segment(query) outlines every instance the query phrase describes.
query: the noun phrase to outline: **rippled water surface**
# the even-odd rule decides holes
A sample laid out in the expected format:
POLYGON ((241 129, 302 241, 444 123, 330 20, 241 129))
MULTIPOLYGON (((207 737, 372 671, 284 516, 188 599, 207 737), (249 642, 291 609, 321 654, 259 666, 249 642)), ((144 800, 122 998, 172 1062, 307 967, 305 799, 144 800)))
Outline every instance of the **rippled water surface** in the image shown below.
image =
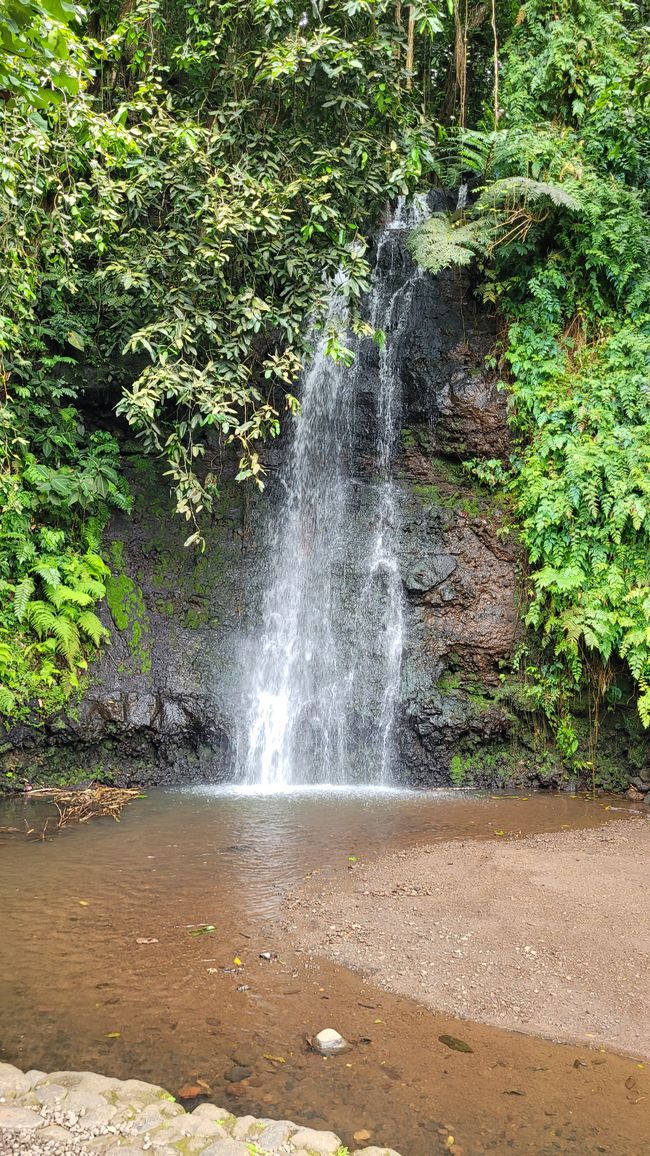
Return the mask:
POLYGON ((320 1127, 334 1127, 353 1148, 352 1132, 368 1128, 375 1142, 399 1148, 407 1156, 442 1151, 444 1127, 451 1125, 465 1155, 490 1151, 640 1154, 647 1151, 625 1082, 636 1070, 633 1060, 612 1056, 583 1070, 573 1064, 584 1051, 447 1019, 373 987, 372 982, 300 953, 283 928, 284 894, 315 871, 334 877, 378 853, 442 839, 489 838, 497 829, 511 835, 600 824, 622 814, 608 802, 556 796, 494 797, 457 793, 307 791, 278 797, 205 788, 153 793, 128 807, 119 824, 101 819, 41 841, 26 841, 19 831, 43 821, 45 806, 29 799, 2 805, 0 825, 15 831, 0 835, 2 910, 0 917, 0 1027, 3 1058, 28 1068, 91 1068, 116 1076, 139 1076, 175 1090, 199 1076, 210 1086, 212 1097, 237 1112, 292 1118, 320 1127), (335 1026, 355 1044, 348 1056, 326 1061, 310 1052, 304 1039, 325 1026, 335 1026), (443 1031, 472 1037, 474 1055, 450 1054, 436 1042, 443 1031), (248 1051, 253 1074, 244 1086, 224 1079, 241 1047, 248 1051))

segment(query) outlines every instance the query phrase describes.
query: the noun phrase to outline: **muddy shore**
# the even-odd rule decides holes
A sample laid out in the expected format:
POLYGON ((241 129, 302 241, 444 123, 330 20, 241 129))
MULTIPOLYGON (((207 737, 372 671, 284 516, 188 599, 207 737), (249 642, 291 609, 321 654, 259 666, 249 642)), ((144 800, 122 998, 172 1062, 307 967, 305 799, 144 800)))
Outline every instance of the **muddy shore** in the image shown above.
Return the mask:
POLYGON ((642 817, 611 823, 602 828, 513 838, 500 830, 491 842, 452 842, 398 851, 365 865, 356 864, 344 884, 322 886, 317 878, 307 881, 293 899, 289 929, 308 950, 371 976, 374 984, 456 1017, 561 1041, 611 1048, 638 1058, 650 1058, 650 821, 642 817))

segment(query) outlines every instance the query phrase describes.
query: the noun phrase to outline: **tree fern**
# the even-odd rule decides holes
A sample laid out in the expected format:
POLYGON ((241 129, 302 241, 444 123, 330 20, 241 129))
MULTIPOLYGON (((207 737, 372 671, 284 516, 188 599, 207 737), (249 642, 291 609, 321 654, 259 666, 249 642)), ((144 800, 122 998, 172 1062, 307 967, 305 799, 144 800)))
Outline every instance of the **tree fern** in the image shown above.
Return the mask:
POLYGON ((536 180, 521 176, 514 176, 492 182, 481 194, 476 203, 476 207, 479 211, 492 208, 507 208, 541 200, 549 200, 555 205, 577 213, 582 207, 581 203, 575 195, 560 185, 536 180))
POLYGON ((409 248, 414 258, 420 266, 434 275, 452 265, 466 266, 472 261, 478 252, 484 251, 485 245, 481 224, 475 220, 457 224, 445 215, 437 214, 413 231, 408 242, 409 248))

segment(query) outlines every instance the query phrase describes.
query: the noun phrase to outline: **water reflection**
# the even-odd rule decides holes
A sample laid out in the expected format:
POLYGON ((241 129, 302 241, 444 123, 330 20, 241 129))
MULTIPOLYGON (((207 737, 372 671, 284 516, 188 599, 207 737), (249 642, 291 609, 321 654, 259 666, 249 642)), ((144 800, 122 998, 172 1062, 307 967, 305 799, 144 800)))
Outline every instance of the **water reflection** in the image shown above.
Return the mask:
MULTIPOLYGON (((103 819, 39 843, 15 837, 0 849, 3 882, 0 918, 0 989, 2 1057, 27 1068, 92 1068, 122 1077, 135 1075, 176 1089, 195 1074, 207 1079, 216 1101, 232 1105, 234 1111, 293 1118, 318 1126, 334 1126, 353 1147, 352 1131, 369 1126, 375 1142, 398 1147, 409 1156, 430 1156, 437 1126, 452 1119, 466 1153, 494 1150, 494 1136, 515 1153, 555 1151, 595 1152, 604 1135, 610 1151, 632 1156, 637 1150, 630 1120, 619 1122, 618 1090, 625 1098, 625 1062, 611 1056, 591 1082, 599 1097, 586 1103, 568 1050, 468 1024, 458 1029, 417 1005, 391 997, 345 971, 311 961, 293 951, 284 894, 307 874, 344 872, 378 852, 440 839, 489 837, 495 828, 516 834, 601 823, 613 814, 597 803, 565 797, 499 798, 452 793, 302 791, 282 798, 197 787, 185 792, 156 792, 128 807, 119 824, 103 819), (305 1036, 331 1023, 359 1043, 348 1065, 324 1062, 306 1049, 305 1036), (235 1101, 224 1077, 235 1047, 244 1041, 260 1054, 251 1083, 235 1101), (446 1057, 432 1045, 443 1030, 466 1038, 471 1028, 474 1056, 446 1057), (532 1081, 535 1072, 535 1094, 518 1106, 520 1121, 514 1141, 507 1087, 532 1081), (581 1147, 546 1135, 565 1116, 581 1147), (203 924, 216 929, 199 937, 190 932, 203 924), (264 1055, 283 1056, 284 1066, 266 1062, 264 1055), (620 1127, 625 1148, 610 1142, 620 1127), (275 953, 271 963, 259 958, 264 950, 275 953)), ((21 802, 4 808, 0 823, 18 827, 36 811, 21 802)))

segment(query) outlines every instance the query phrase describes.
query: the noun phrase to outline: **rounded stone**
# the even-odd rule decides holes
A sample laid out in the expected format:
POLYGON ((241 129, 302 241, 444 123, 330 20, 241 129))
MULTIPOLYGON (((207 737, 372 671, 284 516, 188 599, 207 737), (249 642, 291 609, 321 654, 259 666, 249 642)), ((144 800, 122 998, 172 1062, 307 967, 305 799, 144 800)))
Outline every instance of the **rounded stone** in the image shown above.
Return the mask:
POLYGON ((200 1156, 250 1156, 247 1145, 241 1142, 234 1140, 222 1140, 212 1144, 203 1150, 200 1156))
POLYGON ((27 1131, 37 1129, 42 1127, 44 1123, 43 1117, 38 1113, 30 1109, 17 1106, 0 1105, 0 1129, 5 1129, 8 1131, 27 1131))
POLYGON ((10 1064, 0 1063, 0 1095, 5 1096, 25 1093, 31 1088, 31 1082, 27 1076, 19 1069, 10 1064))
POLYGON ((291 1138, 291 1145, 297 1149, 303 1149, 311 1153, 316 1153, 320 1156, 333 1156, 342 1145, 341 1139, 332 1132, 303 1128, 297 1131, 291 1138))
POLYGON ((249 1078, 252 1074, 252 1070, 247 1067, 236 1065, 235 1066, 226 1072, 225 1072, 224 1077, 227 1082, 234 1083, 239 1083, 244 1080, 249 1078))
POLYGON ((372 1146, 361 1149, 358 1149, 353 1152, 351 1156, 400 1156, 395 1150, 388 1148, 384 1148, 377 1146, 372 1146))
POLYGON ((255 1138, 254 1142, 257 1148, 264 1151, 272 1152, 282 1147, 293 1134, 299 1130, 297 1126, 290 1121, 278 1120, 266 1126, 255 1138))
POLYGON ((50 1141, 60 1144, 64 1143, 71 1144, 75 1138, 73 1133, 60 1125, 55 1124, 44 1127, 38 1134, 38 1141, 50 1141))
POLYGON ((320 1031, 314 1038, 313 1047, 323 1055, 330 1055, 340 1053, 348 1050, 350 1046, 340 1033, 331 1028, 327 1028, 320 1031))

